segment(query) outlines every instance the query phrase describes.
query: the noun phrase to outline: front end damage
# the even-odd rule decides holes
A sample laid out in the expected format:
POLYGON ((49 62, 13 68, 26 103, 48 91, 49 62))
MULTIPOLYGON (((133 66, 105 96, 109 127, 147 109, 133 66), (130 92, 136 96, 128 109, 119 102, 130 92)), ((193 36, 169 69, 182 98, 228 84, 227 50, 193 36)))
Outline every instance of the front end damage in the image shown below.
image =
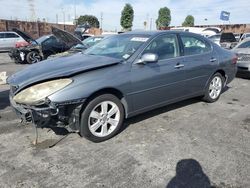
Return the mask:
POLYGON ((59 103, 55 103, 51 101, 48 99, 42 104, 36 106, 21 104, 17 104, 13 99, 13 92, 11 89, 10 94, 10 103, 18 117, 20 118, 22 123, 31 123, 37 128, 50 128, 52 129, 58 127, 62 127, 66 129, 70 132, 77 132, 79 131, 80 123, 80 112, 84 103, 84 100, 66 101, 68 102, 59 103))
POLYGON ((27 63, 27 56, 29 52, 34 51, 38 52, 39 56, 43 59, 44 59, 44 57, 41 46, 39 45, 29 45, 31 46, 16 48, 12 48, 8 53, 9 57, 13 60, 16 62, 14 63, 27 63))

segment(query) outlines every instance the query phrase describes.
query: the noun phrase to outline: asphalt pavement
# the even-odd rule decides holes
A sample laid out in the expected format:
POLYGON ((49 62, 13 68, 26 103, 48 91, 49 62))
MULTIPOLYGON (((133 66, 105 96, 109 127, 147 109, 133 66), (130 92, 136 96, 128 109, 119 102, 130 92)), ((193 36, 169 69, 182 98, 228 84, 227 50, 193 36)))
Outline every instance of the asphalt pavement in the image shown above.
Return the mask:
MULTIPOLYGON (((250 80, 240 78, 236 78, 228 87, 216 103, 208 104, 197 99, 188 100, 143 114, 130 119, 125 122, 124 130, 114 138, 102 143, 93 143, 81 137, 76 133, 68 133, 59 129, 55 132, 48 129, 39 129, 39 142, 35 147, 32 143, 35 130, 32 125, 21 125, 20 121, 12 111, 8 99, 8 85, 0 85, 0 187, 74 187, 90 187, 122 187, 126 188, 145 187, 165 187, 169 188, 180 187, 184 184, 197 188, 209 187, 222 188, 250 188, 250 80)), ((8 75, 29 65, 17 65, 12 62, 6 53, 0 53, 0 72, 6 71, 8 75)))

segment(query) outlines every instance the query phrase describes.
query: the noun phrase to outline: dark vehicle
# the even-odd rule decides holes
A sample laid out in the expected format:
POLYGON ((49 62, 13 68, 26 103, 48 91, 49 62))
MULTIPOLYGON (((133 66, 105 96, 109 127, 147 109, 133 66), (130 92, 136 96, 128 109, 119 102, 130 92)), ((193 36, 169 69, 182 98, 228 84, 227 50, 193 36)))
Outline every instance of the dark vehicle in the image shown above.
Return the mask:
POLYGON ((65 56, 80 52, 87 49, 87 48, 80 39, 76 36, 68 32, 55 27, 52 27, 52 32, 56 37, 57 38, 62 41, 69 46, 71 46, 72 47, 68 50, 60 53, 54 54, 48 57, 51 58, 65 56))
POLYGON ((87 30, 91 28, 89 24, 83 24, 81 25, 77 25, 76 30, 75 28, 74 34, 82 41, 92 36, 94 36, 85 32, 89 31, 87 30))
POLYGON ((10 86, 10 101, 19 116, 24 120, 34 122, 37 127, 45 127, 62 126, 78 131, 89 140, 96 142, 107 140, 117 134, 123 123, 124 118, 128 118, 147 111, 190 98, 200 96, 207 102, 214 102, 218 100, 225 86, 234 79, 237 69, 236 64, 237 58, 235 53, 223 49, 209 40, 199 35, 187 32, 167 31, 157 31, 155 32, 130 32, 110 37, 88 49, 84 53, 79 53, 66 57, 61 57, 45 61, 32 65, 9 77, 7 81, 10 86))
POLYGON ((213 35, 209 37, 208 38, 220 46, 226 49, 230 49, 234 48, 237 44, 238 43, 233 33, 223 33, 219 34, 213 35))
POLYGON ((250 38, 246 38, 241 42, 234 48, 232 49, 236 54, 237 52, 238 58, 237 66, 238 68, 238 75, 242 77, 250 78, 250 38))
POLYGON ((59 39, 69 45, 72 46, 69 50, 64 52, 55 54, 56 55, 51 55, 50 58, 65 56, 71 55, 75 53, 82 52, 88 48, 96 44, 108 36, 96 36, 90 37, 82 41, 80 39, 68 32, 60 29, 58 28, 52 27, 52 31, 58 39, 59 39))
POLYGON ((9 56, 17 63, 27 63, 31 64, 36 63, 47 58, 48 56, 68 50, 71 46, 63 42, 58 39, 53 35, 49 35, 43 36, 35 40, 32 37, 25 33, 17 29, 13 29, 13 31, 14 31, 24 38, 29 44, 28 46, 18 47, 20 48, 14 48, 9 52, 9 56))

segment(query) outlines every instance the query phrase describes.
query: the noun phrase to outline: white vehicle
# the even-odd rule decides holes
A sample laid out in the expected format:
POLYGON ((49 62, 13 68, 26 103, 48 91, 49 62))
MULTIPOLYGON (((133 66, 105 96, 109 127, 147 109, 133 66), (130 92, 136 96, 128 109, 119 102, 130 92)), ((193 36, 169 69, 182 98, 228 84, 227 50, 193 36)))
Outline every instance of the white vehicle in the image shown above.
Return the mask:
POLYGON ((245 33, 241 36, 240 41, 244 41, 243 40, 250 37, 250 33, 245 33))
POLYGON ((221 29, 216 27, 173 27, 175 28, 171 28, 171 30, 179 31, 183 31, 190 32, 202 35, 203 36, 207 37, 217 34, 221 32, 221 29))
POLYGON ((14 32, 0 32, 0 51, 6 51, 10 50, 10 49, 15 47, 16 42, 21 42, 21 41, 25 42, 25 41, 21 36, 14 32))

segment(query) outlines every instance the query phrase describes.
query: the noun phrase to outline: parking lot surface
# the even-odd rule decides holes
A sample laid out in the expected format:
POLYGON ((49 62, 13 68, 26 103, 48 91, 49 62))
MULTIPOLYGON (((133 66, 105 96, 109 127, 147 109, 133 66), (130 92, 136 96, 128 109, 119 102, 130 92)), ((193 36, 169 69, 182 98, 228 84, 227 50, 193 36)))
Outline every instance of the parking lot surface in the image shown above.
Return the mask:
MULTIPOLYGON (((102 143, 92 143, 81 137, 76 133, 67 134, 60 130, 55 133, 48 129, 39 129, 39 143, 35 146, 31 144, 34 139, 34 128, 30 125, 20 125, 19 121, 9 105, 8 96, 8 86, 0 84, 0 187, 127 187, 179 187, 184 184, 191 187, 242 188, 250 187, 250 80, 240 78, 236 78, 228 87, 216 103, 208 104, 197 99, 188 100, 143 114, 130 119, 125 122, 124 130, 114 138, 102 143)), ((6 53, 0 53, 0 72, 6 71, 8 75, 28 65, 15 65, 8 57, 6 53)))

